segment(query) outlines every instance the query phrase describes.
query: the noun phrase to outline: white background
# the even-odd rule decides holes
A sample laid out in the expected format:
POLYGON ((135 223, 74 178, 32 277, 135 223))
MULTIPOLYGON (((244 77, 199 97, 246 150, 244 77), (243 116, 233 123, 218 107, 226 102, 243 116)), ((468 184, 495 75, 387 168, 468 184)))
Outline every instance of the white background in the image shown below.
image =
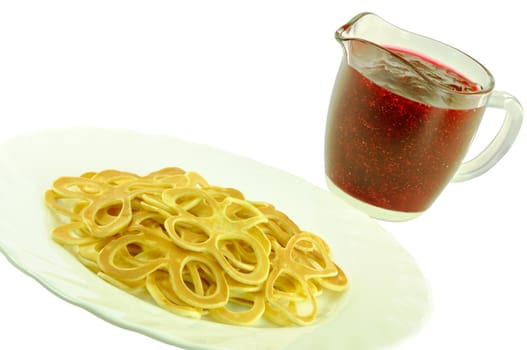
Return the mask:
MULTIPOLYGON (((496 89, 509 91, 527 106, 524 23, 526 18, 521 2, 504 0, 487 5, 480 1, 281 1, 22 1, 0 1, 0 141, 44 128, 72 126, 121 127, 171 135, 241 154, 300 176, 324 188, 323 145, 326 111, 342 51, 333 37, 334 31, 360 11, 372 11, 396 25, 454 45, 481 61, 496 76, 496 89)), ((415 257, 431 285, 434 301, 434 313, 418 334, 398 345, 397 349, 527 349, 527 265, 526 180, 527 133, 524 127, 511 151, 487 174, 463 184, 451 184, 428 212, 414 221, 403 223, 380 223, 415 257)), ((61 300, 11 265, 6 259, 0 257, 0 349, 13 349, 50 347, 84 349, 109 348, 162 350, 175 348, 135 333, 121 329, 61 300)), ((489 112, 470 153, 482 148, 499 125, 501 115, 489 112)))

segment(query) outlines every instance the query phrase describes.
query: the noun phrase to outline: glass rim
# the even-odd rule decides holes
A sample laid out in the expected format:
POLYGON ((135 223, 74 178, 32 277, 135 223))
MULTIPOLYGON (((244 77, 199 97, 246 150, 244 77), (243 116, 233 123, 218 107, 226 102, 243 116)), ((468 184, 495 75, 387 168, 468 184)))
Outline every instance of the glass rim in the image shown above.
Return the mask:
MULTIPOLYGON (((493 75, 486 67, 473 57, 462 51, 452 46, 432 38, 403 29, 386 21, 379 16, 371 12, 363 12, 354 17, 335 32, 335 38, 343 47, 346 41, 357 40, 376 46, 379 49, 404 61, 410 66, 428 83, 444 91, 455 95, 476 96, 483 96, 490 93, 494 89, 495 81, 493 75), (434 44, 457 54, 462 57, 474 67, 477 67, 480 72, 485 75, 486 81, 476 81, 467 77, 465 73, 456 69, 436 58, 416 50, 409 50, 417 53, 422 56, 445 66, 478 85, 481 89, 475 90, 460 91, 449 88, 430 79, 413 66, 410 62, 401 55, 389 49, 393 45, 383 45, 350 32, 353 28, 368 17, 373 17, 382 24, 392 29, 404 33, 406 37, 411 37, 434 44)), ((408 48, 402 47, 403 52, 408 48)))

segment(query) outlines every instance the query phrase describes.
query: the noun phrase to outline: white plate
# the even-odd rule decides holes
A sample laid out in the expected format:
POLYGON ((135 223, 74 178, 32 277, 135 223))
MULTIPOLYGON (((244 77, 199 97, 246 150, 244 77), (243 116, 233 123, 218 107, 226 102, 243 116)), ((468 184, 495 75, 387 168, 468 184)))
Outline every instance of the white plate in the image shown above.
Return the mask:
POLYGON ((114 324, 184 348, 199 349, 351 349, 375 349, 401 340, 420 328, 429 310, 429 291, 427 283, 415 262, 393 237, 365 215, 350 207, 330 193, 312 185, 299 178, 251 160, 202 145, 191 143, 174 138, 120 130, 94 129, 65 129, 46 131, 16 138, 0 146, 0 249, 15 266, 33 277, 58 296, 89 311, 114 324), (85 171, 112 168, 144 174, 167 166, 176 166, 199 172, 212 184, 239 188, 249 199, 270 202, 286 213, 304 229, 321 235, 331 245, 333 257, 352 279, 351 290, 324 307, 317 323, 308 327, 268 328, 228 326, 204 320, 193 320, 176 316, 107 284, 81 265, 77 260, 48 237, 53 222, 42 200, 43 193, 55 178, 66 175, 79 175, 85 171))

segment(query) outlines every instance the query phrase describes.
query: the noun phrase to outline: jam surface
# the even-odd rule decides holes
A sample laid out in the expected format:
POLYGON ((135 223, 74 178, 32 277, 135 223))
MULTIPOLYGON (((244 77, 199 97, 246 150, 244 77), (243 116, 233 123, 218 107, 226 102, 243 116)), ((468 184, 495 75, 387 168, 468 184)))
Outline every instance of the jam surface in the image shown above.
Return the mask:
POLYGON ((483 114, 484 107, 469 109, 449 109, 433 102, 439 98, 436 93, 439 85, 458 91, 477 91, 479 87, 451 69, 411 53, 389 49, 398 55, 369 54, 366 48, 360 53, 361 47, 355 47, 355 55, 367 65, 350 65, 344 59, 336 80, 327 120, 325 154, 327 175, 331 181, 345 192, 364 202, 387 209, 406 212, 422 212, 428 208, 453 176, 464 157, 483 114), (412 63, 413 68, 401 61, 401 57, 412 63))

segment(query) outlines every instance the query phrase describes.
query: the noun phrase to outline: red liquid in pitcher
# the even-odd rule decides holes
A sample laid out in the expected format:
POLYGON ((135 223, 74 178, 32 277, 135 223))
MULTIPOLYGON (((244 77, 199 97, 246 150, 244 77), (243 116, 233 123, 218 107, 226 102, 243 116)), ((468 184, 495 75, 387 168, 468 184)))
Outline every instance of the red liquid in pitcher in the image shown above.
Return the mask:
MULTIPOLYGON (((416 80, 416 73, 394 55, 374 55, 364 52, 367 67, 361 67, 360 71, 343 62, 336 82, 329 111, 326 133, 326 174, 332 182, 345 192, 364 202, 387 209, 406 212, 421 212, 427 209, 454 175, 465 155, 474 133, 480 122, 484 107, 469 109, 450 109, 437 95, 438 85, 461 92, 479 91, 479 86, 445 66, 411 53, 389 49, 403 57, 417 67, 420 75, 416 80), (422 75, 435 82, 423 84, 422 75)), ((354 47, 355 53, 360 56, 361 47, 354 47)))

